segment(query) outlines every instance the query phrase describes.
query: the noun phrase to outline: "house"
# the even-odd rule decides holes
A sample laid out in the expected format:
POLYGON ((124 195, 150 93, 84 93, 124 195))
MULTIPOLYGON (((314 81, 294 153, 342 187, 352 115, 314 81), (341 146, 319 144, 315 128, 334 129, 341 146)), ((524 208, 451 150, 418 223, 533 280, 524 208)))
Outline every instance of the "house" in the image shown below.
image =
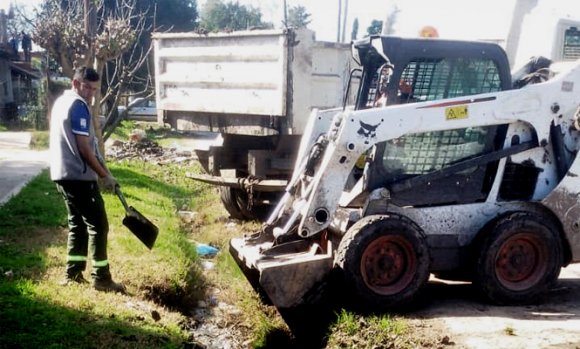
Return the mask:
POLYGON ((0 120, 10 120, 16 117, 17 106, 14 100, 14 97, 12 81, 12 74, 11 63, 13 58, 13 52, 7 43, 0 43, 0 120))
POLYGON ((21 61, 18 52, 8 39, 6 21, 12 17, 4 12, 4 10, 0 10, 0 120, 14 120, 18 114, 18 106, 28 104, 36 104, 36 84, 42 76, 38 70, 34 69, 29 61, 21 61))

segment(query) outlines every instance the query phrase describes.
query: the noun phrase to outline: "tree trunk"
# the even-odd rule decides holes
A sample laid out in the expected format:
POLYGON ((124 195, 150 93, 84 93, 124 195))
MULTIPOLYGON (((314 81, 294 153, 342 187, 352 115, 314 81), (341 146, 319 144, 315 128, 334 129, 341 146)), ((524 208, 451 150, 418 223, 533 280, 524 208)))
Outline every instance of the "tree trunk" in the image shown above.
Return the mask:
MULTIPOLYGON (((100 118, 100 103, 102 94, 101 92, 102 76, 103 68, 105 63, 95 57, 95 50, 94 45, 89 45, 89 50, 86 54, 87 62, 92 63, 93 67, 101 77, 101 79, 97 85, 97 86, 91 106, 91 113, 96 137, 98 141, 98 146, 102 156, 105 156, 103 136, 102 134, 100 118)), ((90 43, 94 43, 97 29, 97 10, 94 1, 90 0, 84 0, 83 4, 85 16, 84 21, 85 26, 84 29, 90 43)))
POLYGON ((96 34, 97 28, 97 11, 94 0, 84 0, 84 15, 85 13, 84 22, 84 29, 85 33, 89 39, 90 44, 89 49, 85 56, 88 63, 92 62, 94 58, 95 54, 95 50, 93 45, 96 34))
MULTIPOLYGON (((95 126, 95 134, 97 138, 98 142, 99 150, 104 159, 105 153, 104 144, 100 116, 100 103, 102 96, 101 88, 102 82, 102 77, 98 84, 98 87, 94 95, 93 103, 91 106, 91 112, 93 123, 95 126)), ((104 70, 105 62, 99 59, 95 59, 95 69, 101 77, 104 70)))

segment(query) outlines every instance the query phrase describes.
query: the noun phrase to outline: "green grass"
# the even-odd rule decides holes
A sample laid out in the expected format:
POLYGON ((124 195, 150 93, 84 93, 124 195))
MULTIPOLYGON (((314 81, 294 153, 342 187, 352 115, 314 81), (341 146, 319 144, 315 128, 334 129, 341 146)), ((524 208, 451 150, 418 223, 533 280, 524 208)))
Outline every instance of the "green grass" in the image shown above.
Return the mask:
POLYGON ((511 326, 506 326, 504 329, 504 333, 509 336, 513 336, 517 335, 515 333, 515 329, 511 326))
POLYGON ((127 120, 123 120, 115 129, 111 135, 111 139, 123 140, 127 140, 132 131, 136 128, 137 128, 137 124, 135 121, 127 120))
POLYGON ((31 141, 30 148, 36 150, 41 150, 48 149, 49 145, 49 132, 47 131, 34 131, 31 135, 31 141))
POLYGON ((147 250, 122 224, 124 210, 117 198, 111 194, 104 194, 110 223, 109 242, 109 258, 114 278, 128 285, 129 295, 99 293, 88 286, 63 287, 58 284, 64 274, 66 249, 67 215, 63 201, 45 171, 0 209, 0 335, 0 348, 16 347, 69 348, 73 347, 158 348, 179 348, 188 340, 189 335, 181 326, 184 316, 181 311, 190 308, 204 295, 206 282, 198 267, 195 247, 177 219, 175 212, 194 198, 206 195, 207 188, 183 177, 183 169, 171 166, 162 168, 147 164, 123 162, 108 165, 119 181, 129 203, 159 226, 160 232, 156 245, 152 251, 147 250), (155 321, 150 314, 153 309, 161 315, 161 320, 155 321))
POLYGON ((415 339, 411 328, 405 319, 388 315, 375 315, 365 316, 359 315, 343 310, 338 315, 336 322, 332 326, 327 346, 329 348, 410 348, 408 349, 422 347, 427 343, 422 343, 420 338, 415 339))

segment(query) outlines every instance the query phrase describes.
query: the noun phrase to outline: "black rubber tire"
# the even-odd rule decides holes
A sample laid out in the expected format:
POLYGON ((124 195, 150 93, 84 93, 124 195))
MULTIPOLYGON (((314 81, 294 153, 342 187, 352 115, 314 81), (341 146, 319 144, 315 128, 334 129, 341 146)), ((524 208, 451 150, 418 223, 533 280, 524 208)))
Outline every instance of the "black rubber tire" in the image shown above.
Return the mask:
POLYGON ((237 198, 234 188, 220 186, 219 188, 220 198, 224 207, 229 214, 231 218, 241 220, 245 220, 247 219, 238 205, 237 198))
POLYGON ((475 282, 485 296, 494 303, 502 305, 527 304, 537 301, 540 296, 545 293, 558 277, 563 262, 562 244, 558 230, 548 217, 544 217, 535 213, 515 212, 506 215, 500 218, 487 230, 480 249, 476 266, 476 277, 475 282))
POLYGON ((239 207, 240 211, 244 217, 248 220, 252 220, 257 219, 256 211, 257 207, 253 206, 250 209, 248 206, 248 194, 244 191, 240 189, 233 189, 233 195, 235 196, 237 205, 239 207))
POLYGON ((427 283, 429 276, 430 259, 429 250, 421 229, 413 222, 407 218, 397 215, 378 215, 366 217, 358 221, 350 228, 342 239, 338 247, 336 263, 343 271, 346 282, 353 290, 357 299, 374 309, 386 310, 395 308, 412 302, 427 283))

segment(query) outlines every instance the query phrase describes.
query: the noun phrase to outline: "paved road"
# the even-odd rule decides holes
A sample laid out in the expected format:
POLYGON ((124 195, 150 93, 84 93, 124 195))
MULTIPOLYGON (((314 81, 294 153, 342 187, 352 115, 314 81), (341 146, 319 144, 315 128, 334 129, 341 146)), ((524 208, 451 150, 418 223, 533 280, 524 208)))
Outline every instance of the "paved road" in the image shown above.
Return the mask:
POLYGON ((48 151, 35 151, 29 149, 31 134, 27 132, 0 132, 0 206, 6 203, 9 199, 20 191, 27 183, 41 172, 43 168, 48 168, 48 151))

